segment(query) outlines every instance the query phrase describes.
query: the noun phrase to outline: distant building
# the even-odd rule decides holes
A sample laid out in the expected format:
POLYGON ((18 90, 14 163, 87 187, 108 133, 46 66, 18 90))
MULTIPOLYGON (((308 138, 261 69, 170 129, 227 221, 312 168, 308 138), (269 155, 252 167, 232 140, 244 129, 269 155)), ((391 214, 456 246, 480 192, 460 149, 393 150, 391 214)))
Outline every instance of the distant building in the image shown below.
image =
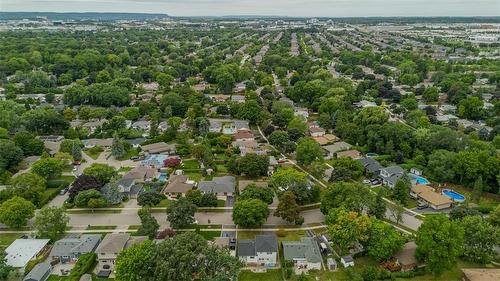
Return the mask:
POLYGON ((238 240, 237 254, 240 260, 248 266, 262 266, 268 268, 272 268, 277 265, 278 255, 278 245, 277 238, 275 234, 271 235, 257 235, 254 240, 238 240))
POLYGON ((294 262, 294 270, 296 274, 306 273, 310 270, 321 270, 322 264, 322 258, 321 253, 319 247, 317 243, 314 239, 310 238, 303 238, 299 241, 286 241, 282 242, 284 258, 287 261, 294 262))
POLYGON ((216 194, 219 199, 224 199, 228 196, 233 196, 235 191, 236 181, 235 177, 231 176, 225 176, 223 177, 215 177, 210 181, 203 181, 199 183, 198 188, 202 193, 212 193, 216 194))

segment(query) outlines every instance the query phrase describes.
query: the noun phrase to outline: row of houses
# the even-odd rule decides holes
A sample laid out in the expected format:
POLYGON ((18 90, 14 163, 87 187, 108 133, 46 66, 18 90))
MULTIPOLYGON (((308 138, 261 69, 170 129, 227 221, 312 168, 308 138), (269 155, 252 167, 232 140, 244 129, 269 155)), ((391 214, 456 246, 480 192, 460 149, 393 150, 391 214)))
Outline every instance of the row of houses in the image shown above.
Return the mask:
POLYGON ((17 239, 5 250, 6 254, 6 264, 13 267, 21 273, 24 273, 25 269, 29 262, 43 257, 47 256, 47 261, 38 264, 25 276, 24 281, 45 281, 52 273, 57 274, 63 274, 54 269, 63 267, 67 269, 73 267, 81 256, 88 253, 96 253, 97 257, 97 267, 96 271, 98 277, 107 278, 114 275, 114 270, 118 254, 123 250, 137 243, 140 243, 148 238, 144 236, 132 236, 127 233, 109 233, 104 238, 99 234, 83 234, 77 237, 72 237, 64 238, 55 242, 51 247, 49 244, 49 239, 17 239))

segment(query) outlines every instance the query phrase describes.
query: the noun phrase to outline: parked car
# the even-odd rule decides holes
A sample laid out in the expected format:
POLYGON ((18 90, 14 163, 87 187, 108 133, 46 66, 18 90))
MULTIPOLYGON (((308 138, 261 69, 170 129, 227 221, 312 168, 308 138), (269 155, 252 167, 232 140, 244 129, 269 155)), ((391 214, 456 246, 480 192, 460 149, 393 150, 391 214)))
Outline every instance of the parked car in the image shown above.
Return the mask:
POLYGON ((284 158, 280 158, 278 161, 278 163, 284 163, 288 162, 288 159, 284 158))
POLYGON ((60 190, 59 194, 62 195, 64 195, 68 190, 69 189, 65 188, 61 190, 60 190))
POLYGON ((370 180, 370 183, 372 187, 380 186, 382 183, 383 182, 379 179, 374 179, 370 180))
POLYGON ((365 179, 364 181, 363 179, 363 184, 371 184, 371 181, 369 179, 365 179))

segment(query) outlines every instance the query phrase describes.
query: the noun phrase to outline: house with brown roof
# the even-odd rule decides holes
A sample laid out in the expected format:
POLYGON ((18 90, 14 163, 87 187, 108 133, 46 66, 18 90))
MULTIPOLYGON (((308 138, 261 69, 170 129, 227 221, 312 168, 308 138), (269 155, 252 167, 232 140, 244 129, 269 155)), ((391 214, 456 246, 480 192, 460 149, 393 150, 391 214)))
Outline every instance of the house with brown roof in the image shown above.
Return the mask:
POLYGON ((326 134, 326 130, 320 127, 309 127, 309 132, 312 137, 321 137, 325 135, 326 134))
POLYGON ((131 237, 129 233, 111 233, 106 235, 99 245, 95 251, 97 258, 98 263, 96 268, 98 277, 103 277, 108 278, 114 271, 115 266, 117 257, 120 252, 126 248, 129 247, 137 242, 144 241, 145 238, 140 236, 131 237))
POLYGON ((350 158, 354 160, 361 159, 362 157, 361 152, 360 152, 357 150, 349 150, 345 151, 337 152, 337 158, 340 158, 345 157, 350 158))
POLYGON ((170 154, 174 154, 176 151, 176 145, 174 144, 168 144, 164 142, 157 142, 159 143, 155 143, 142 146, 142 150, 146 153, 153 154, 163 154, 165 153, 170 154))
POLYGON ((424 265, 416 259, 415 254, 417 246, 415 242, 413 241, 412 241, 405 244, 402 249, 395 254, 394 257, 399 265, 401 266, 401 271, 409 271, 414 269, 418 267, 422 267, 424 265))
POLYGON ((325 134, 325 135, 317 137, 313 137, 313 138, 316 142, 322 146, 337 141, 338 139, 335 135, 331 134, 325 134))
POLYGON ((163 192, 166 196, 168 196, 172 198, 177 198, 180 196, 184 195, 195 186, 194 181, 189 181, 188 177, 184 175, 172 175, 170 178, 168 183, 164 189, 163 192))
POLYGON ((448 197, 434 191, 434 189, 428 186, 420 184, 417 184, 411 188, 410 195, 414 198, 424 202, 429 205, 432 209, 437 210, 445 209, 450 208, 452 204, 452 200, 448 197))
POLYGON ((234 136, 234 139, 237 141, 250 141, 255 140, 255 137, 253 133, 249 130, 238 130, 234 136))
POLYGON ((135 167, 127 173, 121 178, 126 179, 131 179, 135 180, 136 183, 141 183, 150 182, 158 176, 158 172, 157 169, 150 167, 142 166, 138 166, 136 167, 135 167))
POLYGON ((500 269, 496 268, 475 268, 465 269, 466 268, 462 269, 462 271, 463 275, 462 280, 465 281, 496 281, 500 280, 500 269))

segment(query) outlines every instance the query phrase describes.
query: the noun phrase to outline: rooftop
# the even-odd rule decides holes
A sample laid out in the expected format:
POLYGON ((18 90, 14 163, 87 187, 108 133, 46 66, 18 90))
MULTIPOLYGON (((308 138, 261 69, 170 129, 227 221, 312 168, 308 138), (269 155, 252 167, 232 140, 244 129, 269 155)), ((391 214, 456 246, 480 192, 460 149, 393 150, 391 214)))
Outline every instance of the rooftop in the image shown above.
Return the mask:
POLYGON ((18 268, 24 268, 29 261, 33 258, 47 245, 50 240, 48 239, 17 239, 5 250, 6 254, 7 265, 18 268))
POLYGON ((284 255, 285 260, 292 261, 296 259, 304 259, 310 262, 314 263, 321 262, 322 260, 321 254, 317 243, 311 238, 302 238, 301 241, 286 241, 282 242, 284 255))

